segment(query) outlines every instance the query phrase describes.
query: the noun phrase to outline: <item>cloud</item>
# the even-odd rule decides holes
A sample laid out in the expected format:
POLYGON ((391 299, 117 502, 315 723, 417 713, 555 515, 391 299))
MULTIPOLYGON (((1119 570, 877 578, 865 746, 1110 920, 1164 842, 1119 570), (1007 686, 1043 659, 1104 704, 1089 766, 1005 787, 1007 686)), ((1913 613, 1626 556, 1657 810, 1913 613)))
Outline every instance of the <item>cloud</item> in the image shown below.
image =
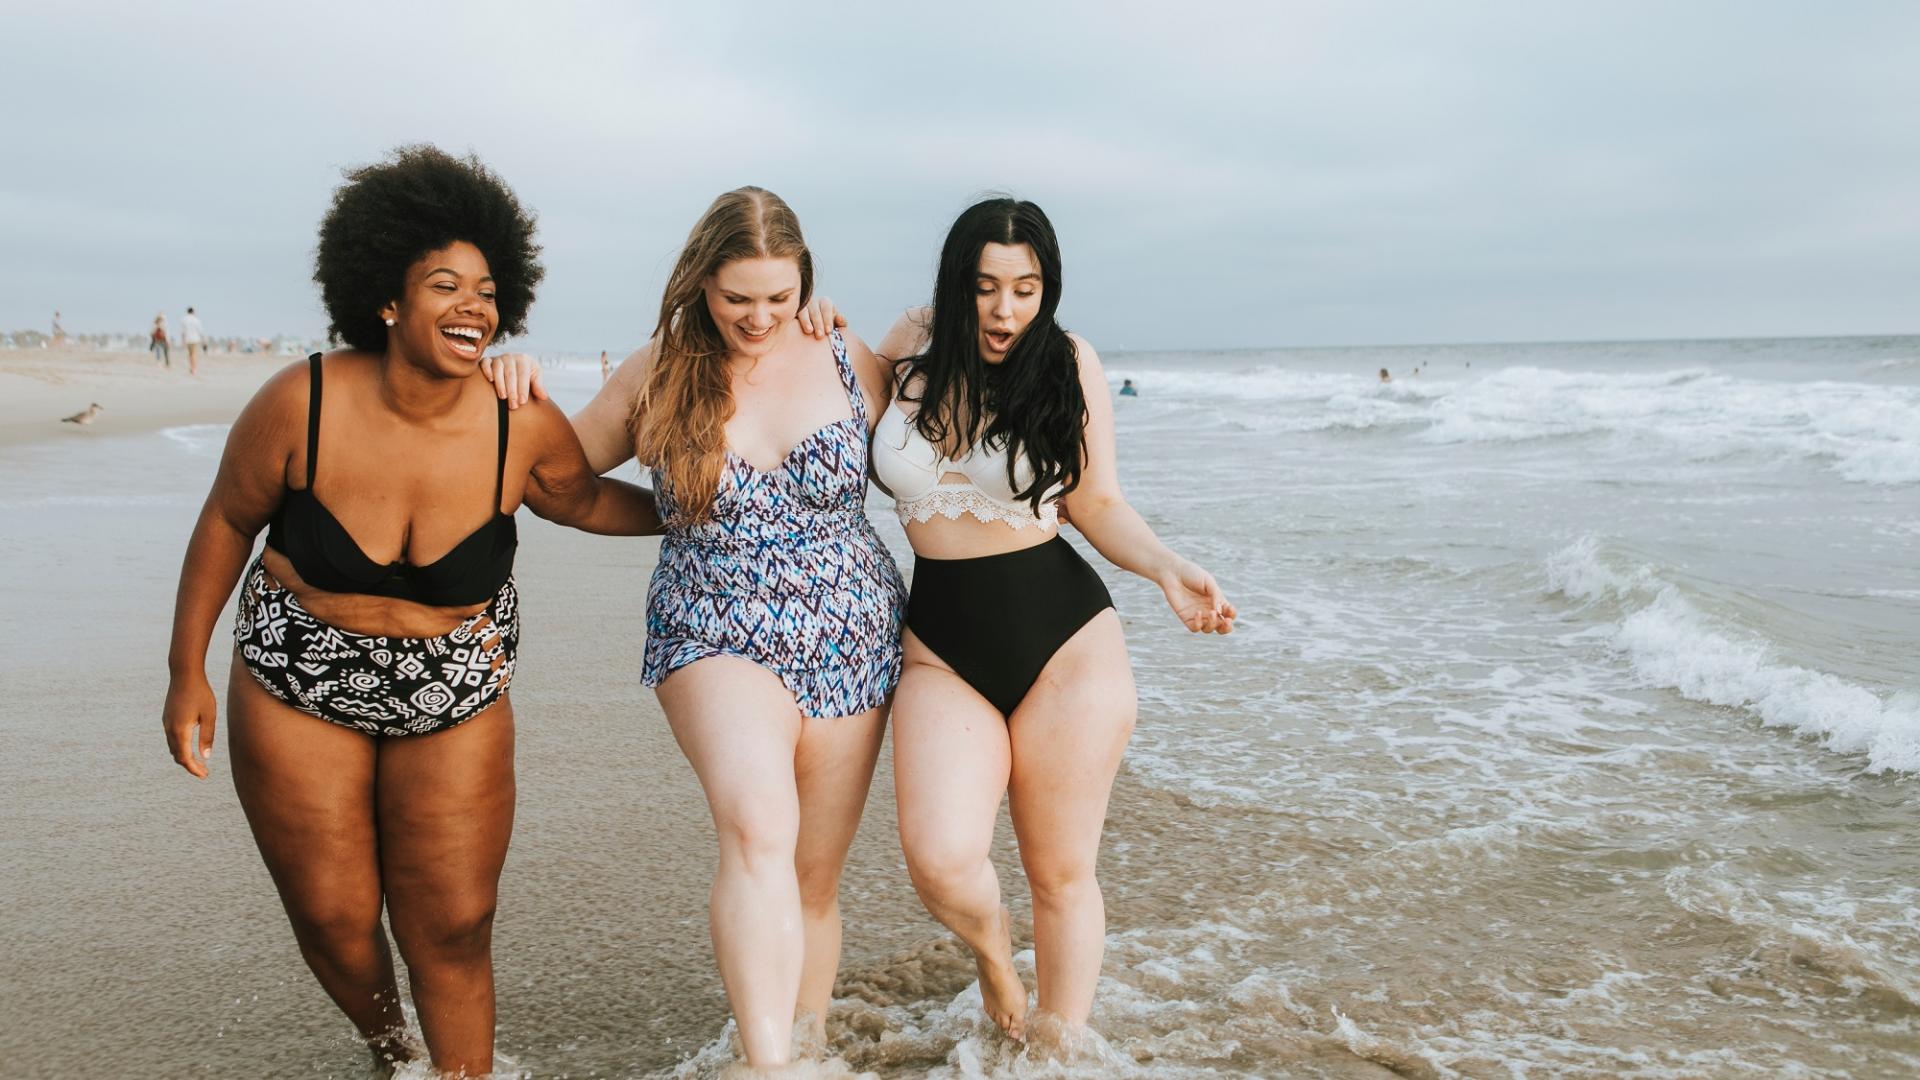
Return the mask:
POLYGON ((46 6, 9 16, 17 48, 0 76, 19 153, 0 176, 0 325, 39 325, 59 305, 74 326, 110 328, 194 301, 234 330, 316 330, 323 323, 308 279, 313 229, 340 170, 409 140, 480 152, 541 214, 550 273, 534 315, 534 342, 597 351, 644 337, 674 248, 715 193, 748 182, 779 190, 801 213, 831 292, 874 334, 898 307, 924 300, 943 229, 975 192, 1002 187, 1042 202, 1062 232, 1070 278, 1062 313, 1100 344, 1161 347, 1498 338, 1813 333, 1910 329, 1919 229, 1920 128, 1908 120, 1920 79, 1902 44, 1920 38, 1920 13, 1908 5, 1630 4, 1590 7, 1526 4, 976 4, 950 10, 864 3, 807 13, 769 2, 710 8, 481 3, 450 9, 346 3, 317 11, 225 2, 184 11, 139 5, 46 6))

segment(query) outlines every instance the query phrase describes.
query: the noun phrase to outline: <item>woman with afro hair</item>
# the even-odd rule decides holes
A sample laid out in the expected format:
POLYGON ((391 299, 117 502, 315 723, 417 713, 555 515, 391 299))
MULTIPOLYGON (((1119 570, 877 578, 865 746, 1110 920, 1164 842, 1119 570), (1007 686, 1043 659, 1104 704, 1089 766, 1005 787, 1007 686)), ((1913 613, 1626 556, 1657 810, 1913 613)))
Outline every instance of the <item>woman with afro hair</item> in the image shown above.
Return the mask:
POLYGON ((312 972, 364 1037, 381 1068, 413 1057, 381 917, 383 905, 408 973, 427 1053, 436 1071, 481 1076, 493 1069, 494 1010, 490 932, 514 811, 514 715, 508 692, 520 629, 512 569, 517 508, 590 532, 637 536, 661 529, 650 494, 593 472, 565 416, 549 402, 509 411, 477 369, 495 339, 522 332, 541 275, 533 217, 484 164, 415 145, 347 174, 321 224, 315 274, 339 348, 272 376, 237 418, 186 553, 177 596, 163 724, 171 756, 197 778, 208 776, 217 707, 204 665, 215 619, 244 572, 228 691, 228 743, 236 792, 312 972), (266 546, 248 567, 255 537, 266 528, 266 546))

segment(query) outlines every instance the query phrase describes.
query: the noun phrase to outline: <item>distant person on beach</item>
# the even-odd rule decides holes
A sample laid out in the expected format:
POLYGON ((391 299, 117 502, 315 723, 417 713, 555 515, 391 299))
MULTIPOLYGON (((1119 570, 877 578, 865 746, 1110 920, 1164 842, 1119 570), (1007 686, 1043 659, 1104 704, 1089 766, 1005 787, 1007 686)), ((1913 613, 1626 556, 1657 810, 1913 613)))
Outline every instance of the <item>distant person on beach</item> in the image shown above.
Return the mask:
POLYGON ((157 313, 150 334, 150 349, 157 359, 161 359, 164 366, 170 369, 170 354, 167 329, 164 313, 157 313))
POLYGON ((190 374, 197 374, 197 362, 205 340, 202 325, 193 307, 189 305, 182 320, 182 339, 187 351, 190 374))
POLYGON ((51 329, 51 344, 57 349, 66 345, 67 334, 62 322, 61 312, 57 309, 53 314, 51 329))
POLYGON ((1378 378, 1379 382, 1383 384, 1392 382, 1392 378, 1388 369, 1383 367, 1379 369, 1378 378))
POLYGON ((1046 215, 1031 202, 996 197, 968 208, 951 227, 940 255, 932 307, 904 314, 875 351, 897 362, 896 390, 874 434, 875 478, 890 492, 916 558, 904 643, 904 669, 892 713, 898 823, 911 881, 928 910, 973 950, 986 1014, 1009 1036, 1021 1039, 1028 1029, 1026 990, 1014 968, 1009 919, 991 856, 998 808, 1007 797, 1033 898, 1038 1010, 1052 1017, 1050 1039, 1071 1040, 1089 1021, 1103 950, 1106 919, 1095 867, 1111 787, 1136 719, 1136 698, 1121 622, 1101 577, 1059 533, 1054 499, 1063 496, 1075 527, 1109 561, 1158 585, 1174 613, 1190 631, 1229 633, 1237 614, 1209 573, 1165 547, 1124 497, 1117 479, 1112 406, 1099 359, 1088 342, 1065 331, 1054 318, 1063 285, 1059 245, 1046 215))
POLYGON ((233 784, 310 969, 371 1049, 380 1075, 414 1057, 381 913, 405 962, 427 1055, 438 1075, 487 1076, 495 1067, 491 927, 514 814, 514 712, 509 695, 521 625, 513 575, 518 507, 590 532, 631 535, 659 531, 652 500, 641 488, 595 475, 563 415, 549 403, 510 412, 475 370, 495 337, 522 332, 541 272, 532 216, 483 164, 419 145, 347 174, 321 224, 316 269, 333 336, 348 347, 290 366, 268 380, 237 419, 181 569, 163 724, 171 756, 196 777, 208 776, 217 702, 204 670, 210 631, 244 569, 227 703, 233 784), (246 562, 262 527, 267 545, 249 569, 246 562))
POLYGON ((1139 396, 1132 379, 1123 379, 1123 384, 1118 392, 1119 396, 1139 396))
POLYGON ((600 355, 600 370, 603 384, 608 380, 610 373, 610 368, 608 354, 607 350, 603 350, 600 355))

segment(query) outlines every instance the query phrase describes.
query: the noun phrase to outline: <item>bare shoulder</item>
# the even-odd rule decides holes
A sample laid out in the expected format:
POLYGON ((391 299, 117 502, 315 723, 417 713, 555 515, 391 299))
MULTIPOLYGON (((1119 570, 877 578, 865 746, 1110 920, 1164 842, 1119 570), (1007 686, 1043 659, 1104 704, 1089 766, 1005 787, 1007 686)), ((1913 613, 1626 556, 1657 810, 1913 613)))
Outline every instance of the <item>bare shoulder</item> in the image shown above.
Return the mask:
POLYGON ((891 398, 893 386, 893 365, 879 355, 851 330, 842 328, 839 332, 844 342, 847 356, 862 390, 872 406, 882 405, 891 398))
POLYGON ((311 395, 311 379, 310 362, 305 359, 288 364, 267 378, 242 410, 235 424, 259 431, 291 426, 297 421, 300 426, 304 426, 311 395))
POLYGON ((878 355, 888 360, 898 360, 915 355, 922 351, 928 339, 932 321, 932 308, 927 306, 908 309, 897 319, 874 350, 878 355))
POLYGON ((1076 360, 1083 385, 1090 387, 1097 385, 1104 387, 1105 379, 1103 368, 1099 357, 1091 343, 1077 334, 1069 332, 1067 336, 1074 349, 1076 360))
POLYGON ((524 436, 536 439, 544 439, 558 435, 562 428, 570 429, 570 424, 565 414, 557 404, 548 399, 533 399, 516 409, 508 410, 510 436, 524 436))
POLYGON ((614 370, 609 379, 609 384, 618 384, 636 393, 644 384, 653 363, 657 345, 657 339, 651 339, 626 357, 614 370))

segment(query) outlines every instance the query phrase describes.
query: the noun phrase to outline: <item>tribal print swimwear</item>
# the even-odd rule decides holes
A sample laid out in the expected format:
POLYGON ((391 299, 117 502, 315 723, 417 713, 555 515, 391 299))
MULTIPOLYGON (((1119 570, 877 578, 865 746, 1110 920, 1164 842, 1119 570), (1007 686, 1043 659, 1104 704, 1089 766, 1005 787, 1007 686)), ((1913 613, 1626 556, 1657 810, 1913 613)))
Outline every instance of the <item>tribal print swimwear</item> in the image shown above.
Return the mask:
POLYGON ((317 619, 269 575, 259 558, 246 576, 234 625, 234 641, 243 663, 258 684, 283 703, 324 720, 377 736, 407 736, 443 731, 477 715, 505 695, 515 667, 519 629, 517 592, 511 577, 483 610, 440 637, 416 638, 354 634, 317 619))
MULTIPOLYGON (((739 656, 766 667, 792 692, 802 713, 810 718, 855 715, 884 704, 899 679, 906 589, 896 565, 865 513, 868 466, 867 409, 840 333, 831 335, 835 363, 854 415, 818 429, 797 445, 777 468, 763 472, 729 451, 711 518, 693 525, 669 524, 649 590, 643 683, 654 688, 677 669, 710 656, 739 656)), ((671 523, 680 514, 660 471, 654 469, 654 487, 662 516, 671 523)))

